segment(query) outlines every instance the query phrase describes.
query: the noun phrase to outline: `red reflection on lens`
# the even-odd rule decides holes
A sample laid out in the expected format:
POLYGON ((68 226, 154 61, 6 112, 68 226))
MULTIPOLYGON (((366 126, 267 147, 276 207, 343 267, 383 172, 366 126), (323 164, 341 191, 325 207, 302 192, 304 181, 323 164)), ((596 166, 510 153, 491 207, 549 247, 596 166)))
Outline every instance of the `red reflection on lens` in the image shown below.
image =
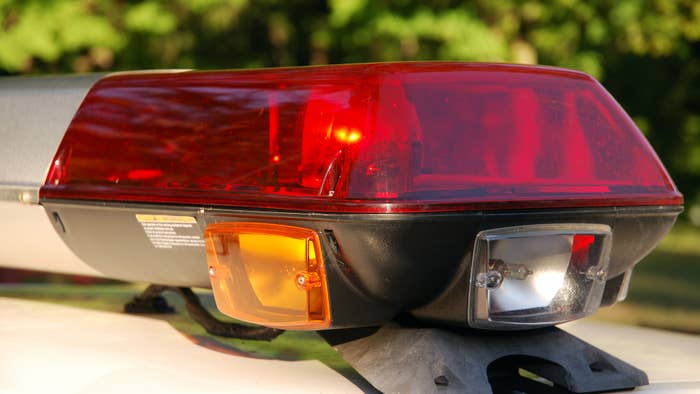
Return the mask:
POLYGON ((329 212, 410 212, 600 206, 679 205, 683 199, 646 140, 613 98, 594 79, 582 73, 544 67, 454 63, 391 63, 240 71, 113 75, 100 80, 87 95, 63 139, 41 193, 41 198, 168 203, 329 212))

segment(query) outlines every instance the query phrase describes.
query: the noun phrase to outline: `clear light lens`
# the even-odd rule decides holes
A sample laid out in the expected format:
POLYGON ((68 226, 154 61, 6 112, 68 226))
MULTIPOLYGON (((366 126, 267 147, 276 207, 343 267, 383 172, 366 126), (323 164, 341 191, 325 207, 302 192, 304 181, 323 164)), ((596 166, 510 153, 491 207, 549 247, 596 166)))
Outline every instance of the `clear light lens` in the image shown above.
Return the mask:
POLYGON ((593 312, 599 307, 605 285, 611 237, 609 226, 590 224, 553 224, 513 227, 483 231, 477 237, 472 268, 469 322, 470 326, 480 328, 520 329, 551 325, 580 318, 593 312))

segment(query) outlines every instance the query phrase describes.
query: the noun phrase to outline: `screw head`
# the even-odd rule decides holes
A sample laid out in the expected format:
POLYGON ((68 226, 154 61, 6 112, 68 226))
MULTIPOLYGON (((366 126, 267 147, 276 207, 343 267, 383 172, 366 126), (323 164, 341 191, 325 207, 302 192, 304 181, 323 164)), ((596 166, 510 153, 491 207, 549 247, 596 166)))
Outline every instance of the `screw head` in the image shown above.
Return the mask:
POLYGON ((308 291, 314 288, 321 287, 321 279, 318 273, 314 272, 300 272, 295 277, 295 281, 297 288, 303 290, 308 291))
POLYGON ((475 284, 477 287, 484 288, 491 290, 496 289, 502 285, 503 279, 503 274, 498 271, 489 271, 485 273, 481 273, 477 274, 475 284))
POLYGON ((601 269, 597 267, 591 267, 585 272, 586 279, 598 282, 599 283, 604 283, 607 277, 607 272, 603 269, 601 269))

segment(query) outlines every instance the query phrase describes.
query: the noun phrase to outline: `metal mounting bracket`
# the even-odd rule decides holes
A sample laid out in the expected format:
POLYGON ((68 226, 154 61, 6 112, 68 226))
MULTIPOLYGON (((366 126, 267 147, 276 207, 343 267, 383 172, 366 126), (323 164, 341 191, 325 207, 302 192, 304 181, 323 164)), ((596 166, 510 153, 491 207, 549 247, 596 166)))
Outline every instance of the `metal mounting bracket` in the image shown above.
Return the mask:
POLYGON ((467 392, 472 393, 513 392, 532 393, 584 393, 627 389, 648 384, 648 378, 644 372, 557 328, 550 328, 521 332, 450 331, 436 328, 407 328, 391 324, 367 334, 355 330, 327 331, 323 335, 345 360, 376 388, 383 392, 420 393, 467 392))

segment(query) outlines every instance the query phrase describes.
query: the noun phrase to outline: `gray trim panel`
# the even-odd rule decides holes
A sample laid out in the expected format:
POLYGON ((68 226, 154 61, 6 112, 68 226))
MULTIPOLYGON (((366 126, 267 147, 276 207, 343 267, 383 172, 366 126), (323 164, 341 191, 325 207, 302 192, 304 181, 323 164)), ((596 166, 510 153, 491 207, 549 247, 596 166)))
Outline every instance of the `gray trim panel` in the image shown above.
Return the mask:
POLYGON ((84 97, 95 82, 102 78, 102 73, 89 75, 71 76, 16 77, 0 78, 0 200, 36 203, 38 190, 44 182, 49 165, 66 130, 84 97), (20 200, 19 193, 31 192, 20 200))

